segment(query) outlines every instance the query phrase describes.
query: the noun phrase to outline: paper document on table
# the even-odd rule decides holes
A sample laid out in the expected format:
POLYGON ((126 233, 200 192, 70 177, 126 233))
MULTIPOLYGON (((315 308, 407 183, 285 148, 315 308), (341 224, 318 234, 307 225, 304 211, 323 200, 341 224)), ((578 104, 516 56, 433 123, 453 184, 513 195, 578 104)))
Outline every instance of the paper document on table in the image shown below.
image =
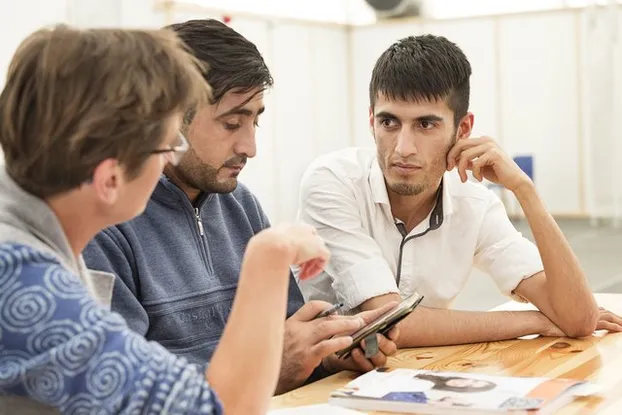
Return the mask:
POLYGON ((358 410, 396 412, 426 414, 436 414, 457 411, 479 415, 492 413, 517 415, 522 414, 529 415, 542 412, 551 413, 567 404, 577 397, 592 396, 599 390, 598 386, 582 380, 536 377, 502 376, 479 373, 449 372, 400 368, 380 368, 358 377, 344 386, 333 391, 328 403, 358 410))
POLYGON ((363 412, 327 404, 318 404, 314 405, 310 405, 298 407, 281 409, 269 411, 267 415, 315 415, 320 414, 343 415, 364 415, 363 412))

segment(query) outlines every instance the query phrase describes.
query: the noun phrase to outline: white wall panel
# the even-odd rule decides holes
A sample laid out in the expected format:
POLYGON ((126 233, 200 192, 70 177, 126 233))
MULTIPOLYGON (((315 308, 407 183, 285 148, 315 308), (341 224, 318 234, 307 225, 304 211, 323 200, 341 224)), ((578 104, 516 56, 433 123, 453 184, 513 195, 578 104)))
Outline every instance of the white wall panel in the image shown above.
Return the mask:
POLYGON ((314 138, 314 155, 319 155, 349 146, 351 141, 350 120, 350 89, 348 67, 349 51, 346 30, 342 28, 319 26, 311 26, 312 43, 311 54, 311 66, 313 97, 313 112, 308 122, 313 123, 314 138))
POLYGON ((621 215, 622 202, 620 198, 622 194, 622 188, 618 185, 622 179, 619 167, 622 163, 622 150, 619 134, 619 121, 622 116, 621 54, 622 46, 618 27, 622 27, 622 11, 616 10, 612 12, 604 7, 585 10, 581 14, 581 36, 580 49, 582 58, 581 73, 583 100, 582 104, 584 139, 583 152, 585 167, 586 212, 593 217, 608 217, 615 216, 619 219, 621 215))
POLYGON ((153 0, 67 0, 70 5, 69 11, 71 23, 80 27, 114 27, 137 28, 158 28, 166 25, 166 14, 160 9, 155 9, 153 0))
POLYGON ((578 49, 576 41, 577 19, 572 11, 539 15, 507 16, 499 20, 499 69, 501 92, 501 124, 500 129, 506 151, 512 156, 525 154, 534 156, 534 173, 536 185, 549 209, 556 213, 577 214, 581 212, 579 185, 581 178, 579 168, 579 155, 580 133, 578 91, 578 49))
MULTIPOLYGON (((300 178, 311 161, 320 154, 347 146, 350 138, 348 118, 347 48, 346 30, 342 29, 311 25, 275 23, 271 31, 272 37, 271 70, 276 81, 267 112, 273 112, 273 157, 270 161, 274 180, 272 218, 276 221, 293 220, 296 214, 300 178)), ((269 168, 258 155, 256 162, 269 168)))
POLYGON ((124 27, 149 28, 159 28, 166 25, 166 14, 162 11, 154 7, 154 0, 121 0, 119 5, 121 16, 120 24, 124 27))
POLYGON ((278 199, 278 207, 275 213, 275 220, 288 220, 294 218, 297 205, 298 187, 300 178, 309 162, 313 159, 315 146, 314 142, 316 131, 313 100, 318 98, 313 89, 312 54, 310 53, 313 43, 311 27, 292 24, 276 24, 272 30, 273 48, 273 61, 272 70, 275 80, 273 109, 277 117, 274 125, 275 157, 273 166, 278 180, 276 195, 278 199))
POLYGON ((72 24, 82 27, 89 28, 93 27, 104 28, 110 28, 119 27, 123 22, 123 8, 121 0, 69 0, 72 24))

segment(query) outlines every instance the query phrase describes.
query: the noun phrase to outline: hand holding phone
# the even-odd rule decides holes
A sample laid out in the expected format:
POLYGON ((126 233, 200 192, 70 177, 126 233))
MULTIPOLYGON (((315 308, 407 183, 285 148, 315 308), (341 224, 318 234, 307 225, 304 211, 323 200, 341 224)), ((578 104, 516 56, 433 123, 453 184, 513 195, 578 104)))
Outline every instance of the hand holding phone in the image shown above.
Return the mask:
POLYGON ((353 338, 352 344, 336 353, 339 358, 347 358, 353 349, 360 347, 362 341, 369 336, 377 333, 386 334, 398 323, 412 312, 420 303, 425 298, 416 292, 402 301, 398 306, 387 312, 371 323, 367 325, 350 336, 353 338))

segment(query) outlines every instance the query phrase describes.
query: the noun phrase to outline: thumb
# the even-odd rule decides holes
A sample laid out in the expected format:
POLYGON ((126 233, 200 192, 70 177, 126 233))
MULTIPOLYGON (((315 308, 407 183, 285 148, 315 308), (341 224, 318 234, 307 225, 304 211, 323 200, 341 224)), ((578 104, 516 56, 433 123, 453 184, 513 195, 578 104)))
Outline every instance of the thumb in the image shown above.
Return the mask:
POLYGON ((362 318, 366 325, 371 323, 386 313, 394 309, 399 303, 394 301, 389 303, 388 303, 379 308, 373 310, 362 312, 356 315, 361 318, 362 318))
POLYGON ((297 321, 302 321, 304 322, 312 320, 319 314, 333 305, 324 301, 315 300, 309 302, 305 304, 293 314, 290 318, 297 321))

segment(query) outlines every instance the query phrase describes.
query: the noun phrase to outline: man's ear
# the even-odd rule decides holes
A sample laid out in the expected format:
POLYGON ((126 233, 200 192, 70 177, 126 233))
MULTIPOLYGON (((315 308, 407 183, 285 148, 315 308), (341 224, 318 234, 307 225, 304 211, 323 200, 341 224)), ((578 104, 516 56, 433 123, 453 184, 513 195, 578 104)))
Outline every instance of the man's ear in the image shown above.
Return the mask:
POLYGON ((109 158, 101 162, 94 170, 92 184, 94 192, 102 203, 107 205, 111 205, 115 203, 119 196, 121 187, 123 183, 123 171, 117 160, 109 158))
POLYGON ((461 119, 458 125, 456 134, 456 139, 458 140, 462 139, 469 138, 472 132, 474 123, 474 114, 469 112, 461 119))
POLYGON ((374 138, 375 141, 374 126, 374 117, 373 108, 371 107, 369 107, 369 112, 368 110, 369 116, 369 126, 370 132, 374 138))

